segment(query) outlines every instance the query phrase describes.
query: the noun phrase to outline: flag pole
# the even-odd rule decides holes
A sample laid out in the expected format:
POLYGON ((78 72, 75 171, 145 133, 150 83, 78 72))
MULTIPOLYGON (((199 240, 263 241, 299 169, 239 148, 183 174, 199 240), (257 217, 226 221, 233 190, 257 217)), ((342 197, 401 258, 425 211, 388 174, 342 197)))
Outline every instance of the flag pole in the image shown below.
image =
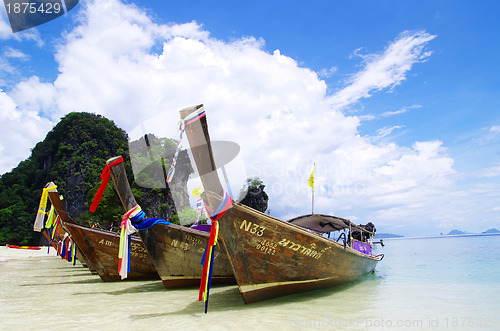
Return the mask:
POLYGON ((312 188, 312 214, 314 214, 314 188, 312 188))
POLYGON ((314 214, 314 179, 315 163, 314 164, 313 169, 308 181, 308 183, 312 190, 312 214, 314 214))

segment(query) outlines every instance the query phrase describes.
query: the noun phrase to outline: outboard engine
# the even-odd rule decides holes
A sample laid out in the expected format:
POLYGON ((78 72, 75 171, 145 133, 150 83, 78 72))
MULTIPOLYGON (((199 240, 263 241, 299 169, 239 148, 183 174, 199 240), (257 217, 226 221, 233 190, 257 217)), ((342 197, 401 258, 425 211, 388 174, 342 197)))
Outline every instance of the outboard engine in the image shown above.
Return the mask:
POLYGON ((353 230, 352 233, 352 238, 357 240, 360 241, 366 242, 372 235, 371 233, 375 233, 376 229, 373 223, 369 222, 365 225, 361 225, 360 223, 359 227, 367 231, 360 232, 362 231, 357 230, 353 230))

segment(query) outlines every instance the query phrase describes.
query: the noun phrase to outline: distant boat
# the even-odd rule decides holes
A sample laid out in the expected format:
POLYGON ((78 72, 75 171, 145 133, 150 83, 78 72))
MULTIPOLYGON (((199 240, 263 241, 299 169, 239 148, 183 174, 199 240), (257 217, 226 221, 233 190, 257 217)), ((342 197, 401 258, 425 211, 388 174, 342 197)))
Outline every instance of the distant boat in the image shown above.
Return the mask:
POLYGON ((41 248, 37 246, 23 246, 7 244, 6 246, 9 248, 16 249, 35 250, 40 250, 41 248))
MULTIPOLYGON (((208 242, 209 232, 173 224, 157 224, 138 232, 146 247, 166 288, 169 289, 195 286, 199 286, 203 271, 200 263, 208 242)), ((111 167, 111 176, 115 188, 126 211, 130 210, 135 207, 137 203, 130 188, 123 163, 120 163, 111 167)), ((235 279, 227 256, 222 248, 218 247, 215 252, 216 258, 212 274, 213 282, 218 284, 235 283, 235 279)), ((108 159, 107 165, 113 164, 119 157, 108 159)))
MULTIPOLYGON (((336 241, 323 237, 322 232, 338 231, 344 229, 357 230, 366 235, 366 231, 347 220, 332 216, 312 214, 301 217, 286 222, 245 206, 234 201, 229 209, 219 212, 219 233, 227 253, 243 299, 248 304, 300 291, 327 287, 356 281, 374 270, 378 262, 382 260, 383 255, 376 256, 372 255, 370 242, 356 241, 344 234, 336 241)), ((217 173, 205 114, 202 105, 181 110, 181 119, 190 118, 185 124, 185 130, 191 149, 205 192, 202 197, 212 210, 217 210, 223 203, 225 194, 217 173)))
MULTIPOLYGON (((69 216, 63 203, 60 199, 56 187, 48 190, 48 195, 51 202, 64 225, 65 228, 72 237, 78 247, 88 262, 104 282, 120 281, 121 278, 118 273, 118 261, 119 235, 110 231, 85 227, 78 224, 69 216)), ((145 246, 137 236, 133 236, 131 244, 131 268, 128 279, 130 280, 149 279, 159 279, 158 274, 150 257, 147 253, 145 246)), ((45 187, 51 187, 55 186, 53 182, 49 182, 45 187)))

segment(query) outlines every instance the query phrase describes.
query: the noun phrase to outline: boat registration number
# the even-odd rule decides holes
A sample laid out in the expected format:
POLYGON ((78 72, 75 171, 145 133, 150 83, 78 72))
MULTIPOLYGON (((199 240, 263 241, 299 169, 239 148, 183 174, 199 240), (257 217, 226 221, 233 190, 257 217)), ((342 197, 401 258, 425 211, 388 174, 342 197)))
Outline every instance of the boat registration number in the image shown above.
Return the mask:
POLYGON ((277 244, 266 240, 263 240, 256 245, 257 250, 259 250, 267 254, 271 255, 275 255, 276 253, 277 244))

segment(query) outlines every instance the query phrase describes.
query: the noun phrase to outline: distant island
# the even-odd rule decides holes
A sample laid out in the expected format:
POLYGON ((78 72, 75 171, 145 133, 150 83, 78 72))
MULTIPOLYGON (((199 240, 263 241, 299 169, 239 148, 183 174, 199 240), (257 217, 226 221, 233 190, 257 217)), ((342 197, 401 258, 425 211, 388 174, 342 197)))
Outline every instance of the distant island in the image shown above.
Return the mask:
POLYGON ((416 237, 412 236, 405 236, 389 233, 376 233, 376 239, 390 239, 403 238, 407 239, 430 238, 441 238, 449 236, 470 236, 493 235, 500 235, 500 230, 494 228, 490 229, 480 233, 473 233, 457 229, 454 229, 445 235, 445 234, 441 233, 440 236, 420 236, 416 237))
POLYGON ((404 237, 404 236, 388 233, 377 233, 376 236, 377 239, 381 239, 396 238, 400 238, 404 237))
MULTIPOLYGON (((451 231, 446 235, 473 235, 474 233, 464 231, 455 229, 451 231)), ((500 234, 500 232, 499 230, 495 228, 492 228, 488 230, 481 233, 482 234, 500 234)))
POLYGON ((451 231, 446 235, 460 235, 471 234, 470 232, 466 232, 459 230, 455 229, 451 231))

